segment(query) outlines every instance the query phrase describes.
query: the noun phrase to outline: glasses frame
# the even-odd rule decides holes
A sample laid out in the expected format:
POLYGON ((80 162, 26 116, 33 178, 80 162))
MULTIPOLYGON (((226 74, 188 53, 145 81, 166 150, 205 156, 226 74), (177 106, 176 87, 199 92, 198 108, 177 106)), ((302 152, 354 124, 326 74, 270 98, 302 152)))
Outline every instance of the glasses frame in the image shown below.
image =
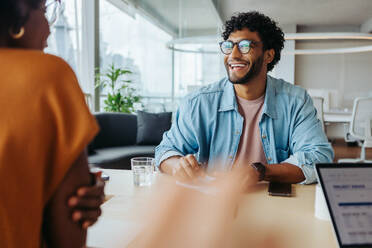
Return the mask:
POLYGON ((246 39, 244 39, 237 42, 235 42, 228 40, 222 41, 219 43, 221 52, 226 55, 230 55, 232 52, 235 46, 236 44, 238 48, 238 49, 241 54, 246 54, 250 52, 252 47, 251 44, 255 45, 263 42, 261 41, 254 41, 246 39), (232 44, 233 45, 230 53, 225 53, 222 48, 222 44, 226 42, 228 42, 232 44), (247 42, 248 42, 249 48, 247 52, 242 52, 242 51, 239 44, 244 41, 247 42))

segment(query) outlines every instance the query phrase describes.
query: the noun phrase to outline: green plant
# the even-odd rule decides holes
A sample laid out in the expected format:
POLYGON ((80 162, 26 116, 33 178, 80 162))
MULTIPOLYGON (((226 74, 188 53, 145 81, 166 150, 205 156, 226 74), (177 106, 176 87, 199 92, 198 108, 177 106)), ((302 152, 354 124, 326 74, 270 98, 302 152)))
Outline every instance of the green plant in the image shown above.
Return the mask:
POLYGON ((139 95, 136 94, 136 90, 131 84, 131 80, 124 80, 125 76, 132 73, 131 71, 120 68, 118 68, 112 63, 107 70, 102 73, 96 73, 96 87, 109 88, 109 93, 108 91, 107 97, 104 101, 105 105, 104 110, 108 112, 114 112, 133 113, 135 109, 134 108, 134 103, 140 103, 141 99, 139 95))

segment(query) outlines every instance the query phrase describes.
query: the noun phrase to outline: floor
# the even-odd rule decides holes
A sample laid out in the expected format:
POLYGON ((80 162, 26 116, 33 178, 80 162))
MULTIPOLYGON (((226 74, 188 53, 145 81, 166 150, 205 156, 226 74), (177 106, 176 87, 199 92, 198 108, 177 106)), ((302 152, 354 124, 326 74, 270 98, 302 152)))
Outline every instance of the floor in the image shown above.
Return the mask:
MULTIPOLYGON (((334 161, 336 162, 341 158, 359 158, 361 149, 358 145, 353 146, 349 146, 343 139, 338 139, 331 142, 335 152, 335 157, 334 161)), ((372 160, 372 148, 366 148, 366 159, 372 160)))

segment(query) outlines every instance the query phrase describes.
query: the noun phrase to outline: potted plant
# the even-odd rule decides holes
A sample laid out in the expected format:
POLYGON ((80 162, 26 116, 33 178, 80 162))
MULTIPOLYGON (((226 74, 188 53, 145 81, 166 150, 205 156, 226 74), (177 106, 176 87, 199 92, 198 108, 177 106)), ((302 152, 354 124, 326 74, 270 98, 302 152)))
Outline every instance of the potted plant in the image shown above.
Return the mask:
POLYGON ((109 88, 109 93, 108 91, 107 97, 104 101, 104 110, 107 112, 113 112, 132 113, 135 111, 134 106, 135 103, 140 103, 141 99, 137 93, 136 95, 136 89, 132 85, 130 80, 124 80, 127 75, 132 73, 131 71, 117 67, 112 63, 107 70, 103 73, 96 73, 96 87, 109 88))

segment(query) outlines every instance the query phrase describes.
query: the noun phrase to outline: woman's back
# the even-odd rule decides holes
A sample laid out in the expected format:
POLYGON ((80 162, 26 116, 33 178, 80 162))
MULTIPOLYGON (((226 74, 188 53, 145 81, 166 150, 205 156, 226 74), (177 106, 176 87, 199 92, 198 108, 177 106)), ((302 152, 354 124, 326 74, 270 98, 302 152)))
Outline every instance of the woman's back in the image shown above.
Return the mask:
POLYGON ((64 61, 54 56, 35 51, 8 49, 0 49, 0 105, 2 109, 0 116, 0 241, 0 247, 40 247, 42 238, 42 223, 44 211, 46 206, 53 196, 74 162, 97 132, 98 128, 94 118, 89 112, 73 71, 64 61))

